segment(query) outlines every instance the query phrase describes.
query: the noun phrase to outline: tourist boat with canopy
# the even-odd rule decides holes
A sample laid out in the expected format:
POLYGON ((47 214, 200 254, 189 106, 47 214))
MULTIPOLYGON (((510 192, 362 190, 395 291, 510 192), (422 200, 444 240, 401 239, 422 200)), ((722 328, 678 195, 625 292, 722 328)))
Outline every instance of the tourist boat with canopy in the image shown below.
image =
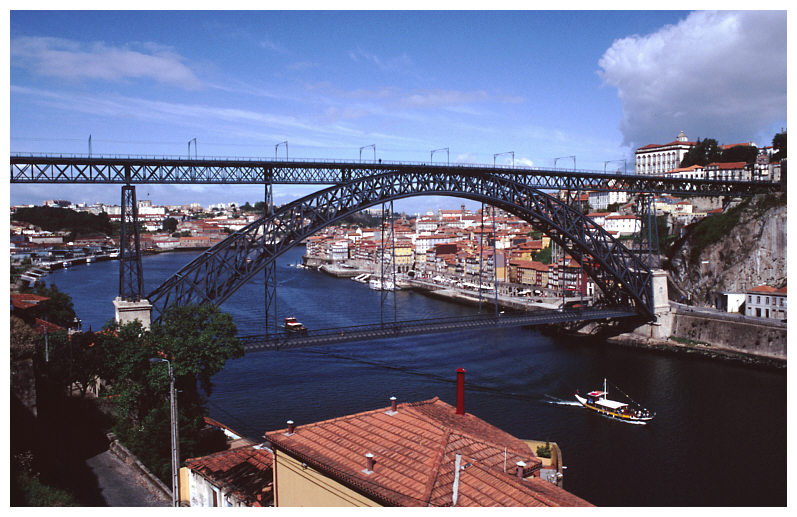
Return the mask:
POLYGON ((596 412, 604 416, 618 420, 631 423, 639 423, 643 424, 653 419, 655 415, 655 413, 641 406, 623 393, 628 398, 629 402, 616 401, 608 398, 607 380, 604 377, 604 383, 603 390, 592 390, 583 397, 577 391, 575 395, 576 400, 586 408, 596 412))

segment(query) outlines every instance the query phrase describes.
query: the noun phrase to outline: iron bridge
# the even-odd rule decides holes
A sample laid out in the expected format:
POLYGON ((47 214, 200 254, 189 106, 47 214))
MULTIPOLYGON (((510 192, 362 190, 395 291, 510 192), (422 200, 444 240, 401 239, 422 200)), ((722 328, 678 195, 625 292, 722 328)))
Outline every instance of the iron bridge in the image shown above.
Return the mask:
POLYGON ((435 333, 475 330, 491 327, 539 326, 575 322, 588 322, 640 317, 634 309, 610 308, 584 308, 582 309, 566 309, 559 311, 542 310, 518 314, 483 314, 459 317, 440 318, 382 323, 375 324, 314 330, 309 330, 304 334, 283 332, 274 334, 243 336, 239 338, 243 345, 245 352, 274 351, 305 347, 340 344, 349 342, 435 333))
POLYGON ((115 184, 120 185, 153 184, 262 185, 297 184, 334 185, 385 173, 416 174, 423 171, 455 175, 476 174, 492 175, 514 180, 536 189, 551 190, 622 190, 634 193, 646 193, 715 196, 743 196, 780 189, 778 184, 748 181, 703 180, 630 174, 617 174, 581 169, 562 169, 411 162, 319 160, 278 160, 204 157, 200 159, 174 157, 140 156, 135 157, 67 155, 38 155, 12 154, 10 158, 10 183, 115 184))

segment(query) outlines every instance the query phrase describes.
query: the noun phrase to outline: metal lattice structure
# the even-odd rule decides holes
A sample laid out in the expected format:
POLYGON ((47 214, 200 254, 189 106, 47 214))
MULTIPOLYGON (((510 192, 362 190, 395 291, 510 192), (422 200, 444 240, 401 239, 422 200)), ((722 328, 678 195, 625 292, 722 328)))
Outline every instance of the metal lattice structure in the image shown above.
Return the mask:
POLYGON ((278 160, 230 158, 122 157, 27 155, 15 154, 10 157, 10 183, 131 184, 300 184, 335 185, 383 174, 412 174, 421 169, 434 174, 465 175, 491 175, 513 180, 536 189, 580 191, 597 190, 618 190, 667 194, 711 196, 744 196, 762 192, 781 191, 782 185, 774 183, 745 181, 703 180, 655 176, 612 174, 590 170, 530 168, 455 164, 437 164, 394 162, 367 163, 347 161, 317 160, 278 160))
POLYGON ((484 202, 518 216, 546 233, 583 265, 585 271, 602 291, 605 305, 631 307, 647 318, 652 316, 652 273, 636 256, 593 221, 574 208, 537 189, 502 176, 477 173, 452 173, 450 169, 430 170, 427 166, 415 169, 379 174, 345 182, 301 198, 252 223, 203 253, 147 296, 154 309, 153 319, 157 320, 165 308, 173 304, 204 303, 221 304, 250 279, 283 253, 311 235, 342 218, 372 206, 393 200, 422 195, 446 195, 484 202))
POLYGON ((121 207, 120 252, 119 296, 122 300, 131 301, 139 301, 143 296, 143 278, 140 247, 138 216, 138 207, 136 199, 135 186, 126 185, 122 188, 121 207))

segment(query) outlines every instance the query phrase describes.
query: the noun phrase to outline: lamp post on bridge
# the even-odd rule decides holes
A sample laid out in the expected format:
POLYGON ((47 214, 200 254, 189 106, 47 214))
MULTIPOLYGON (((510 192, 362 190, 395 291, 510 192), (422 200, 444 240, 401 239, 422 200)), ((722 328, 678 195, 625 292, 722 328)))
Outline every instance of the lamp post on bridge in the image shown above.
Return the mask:
POLYGON ((359 149, 360 155, 360 162, 362 162, 362 153, 363 149, 372 148, 373 148, 374 158, 374 162, 376 162, 376 157, 375 144, 371 144, 371 145, 364 146, 359 149))
POLYGON ((150 358, 149 362, 153 364, 161 362, 166 362, 168 366, 168 373, 170 381, 170 409, 171 431, 171 453, 172 475, 172 504, 175 508, 179 506, 179 483, 178 479, 179 467, 179 436, 178 421, 177 404, 175 388, 175 379, 173 373, 171 362, 164 358, 150 358))
POLYGON ((607 164, 609 163, 616 162, 621 162, 621 160, 624 164, 623 170, 623 174, 627 174, 627 160, 625 159, 619 159, 615 160, 608 160, 604 162, 604 173, 606 173, 607 164))
POLYGON ((573 155, 571 156, 567 156, 554 158, 554 169, 556 169, 556 165, 558 160, 560 159, 571 158, 573 159, 573 165, 574 163, 573 169, 575 172, 576 168, 576 157, 577 156, 573 155))
POLYGON ((439 149, 436 149, 431 151, 430 160, 430 164, 433 160, 433 156, 435 152, 445 151, 447 154, 447 165, 450 165, 450 161, 449 148, 443 148, 439 149))
POLYGON ((497 156, 503 155, 506 154, 511 154, 512 156, 512 168, 514 168, 514 151, 508 151, 510 152, 505 152, 494 154, 494 169, 496 165, 496 160, 497 156))
POLYGON ((277 155, 279 146, 284 144, 285 145, 286 155, 286 160, 288 160, 288 141, 284 141, 275 145, 275 160, 277 159, 277 155))

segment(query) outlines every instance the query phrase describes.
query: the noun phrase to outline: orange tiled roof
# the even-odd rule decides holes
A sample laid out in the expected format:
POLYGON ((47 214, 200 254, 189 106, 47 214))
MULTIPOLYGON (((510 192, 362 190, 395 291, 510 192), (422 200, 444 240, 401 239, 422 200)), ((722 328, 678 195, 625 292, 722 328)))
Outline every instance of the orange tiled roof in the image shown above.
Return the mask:
POLYGON ((237 497, 253 506, 261 506, 268 505, 273 499, 272 491, 273 485, 273 455, 269 450, 255 446, 225 450, 202 457, 187 459, 184 464, 191 470, 200 473, 211 481, 214 485, 229 491, 237 497))
POLYGON ((33 327, 36 333, 41 334, 46 333, 53 333, 65 330, 64 328, 54 323, 43 320, 39 318, 35 318, 33 327))
POLYGON ((787 287, 785 286, 779 289, 771 286, 766 285, 763 285, 752 288, 747 292, 754 293, 781 294, 786 295, 787 287))
POLYGON ((455 415, 455 408, 436 398, 420 402, 399 404, 394 414, 387 407, 311 424, 297 426, 293 434, 287 435, 286 429, 266 433, 266 437, 278 451, 284 451, 339 482, 386 506, 450 506, 452 502, 455 458, 460 453, 461 459, 457 506, 577 506, 589 503, 545 481, 537 479, 520 479, 515 476, 516 462, 525 461, 525 475, 540 469, 541 462, 524 442, 471 414, 455 415), (367 466, 365 453, 374 453, 374 469, 370 474, 363 471, 367 466))
POLYGON ((35 306, 42 301, 49 300, 49 297, 39 295, 30 293, 11 293, 11 302, 14 309, 28 309, 35 306))

